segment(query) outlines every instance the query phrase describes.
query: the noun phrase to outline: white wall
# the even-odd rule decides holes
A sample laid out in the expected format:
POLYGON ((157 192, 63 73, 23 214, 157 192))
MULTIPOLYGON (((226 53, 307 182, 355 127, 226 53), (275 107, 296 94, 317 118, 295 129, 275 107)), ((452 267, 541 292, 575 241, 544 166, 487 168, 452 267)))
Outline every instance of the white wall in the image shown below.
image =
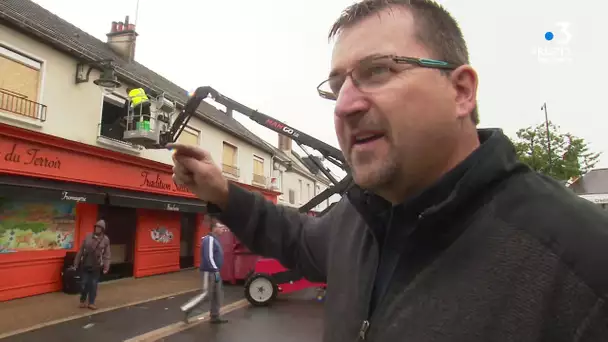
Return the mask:
MULTIPOLYGON (((171 152, 164 150, 145 150, 135 149, 126 145, 98 138, 98 127, 101 117, 104 94, 92 81, 99 77, 99 71, 93 70, 87 83, 75 84, 75 79, 77 60, 74 58, 7 27, 0 25, 0 45, 17 50, 24 55, 43 63, 40 96, 36 101, 47 106, 47 121, 41 122, 15 114, 0 112, 0 122, 61 137, 67 139, 139 156, 167 164, 171 164, 171 152)), ((251 184, 253 169, 253 154, 263 158, 266 177, 271 177, 270 154, 250 144, 193 117, 188 125, 200 132, 200 144, 210 152, 217 163, 221 165, 222 147, 223 140, 229 142, 238 147, 238 166, 240 170, 240 182, 251 184)), ((113 93, 126 99, 126 89, 128 85, 124 84, 113 93)))
MULTIPOLYGON (((321 192, 328 188, 328 184, 319 181, 313 177, 305 176, 296 171, 291 171, 289 172, 283 171, 282 176, 281 189, 277 190, 283 193, 279 197, 279 204, 296 208, 300 207, 321 192), (295 200, 293 204, 289 202, 289 191, 290 189, 295 191, 295 200), (308 193, 307 186, 311 187, 310 196, 308 193), (302 182, 302 194, 300 191, 300 182, 302 182), (319 186, 320 190, 314 191, 316 186, 319 186)), ((316 211, 322 211, 331 203, 326 200, 313 209, 316 211)), ((279 177, 279 171, 275 171, 275 177, 279 177)))

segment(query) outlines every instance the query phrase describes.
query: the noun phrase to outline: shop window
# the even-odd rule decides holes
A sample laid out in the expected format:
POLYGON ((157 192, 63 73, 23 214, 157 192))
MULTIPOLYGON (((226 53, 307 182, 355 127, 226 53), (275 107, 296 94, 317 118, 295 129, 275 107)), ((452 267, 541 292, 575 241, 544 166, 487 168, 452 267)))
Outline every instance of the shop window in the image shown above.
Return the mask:
POLYGON ((16 200, 0 197, 0 254, 23 251, 70 249, 74 248, 74 242, 76 226, 76 203, 64 201, 50 201, 16 200))
POLYGON ((239 177, 239 170, 237 162, 238 156, 238 152, 237 147, 233 145, 223 141, 222 167, 223 172, 234 177, 239 177))
POLYGON ((182 132, 178 138, 178 142, 183 144, 197 146, 200 144, 199 141, 200 132, 192 128, 188 127, 186 127, 182 132))
POLYGON ((44 121, 46 118, 46 106, 38 103, 41 78, 42 63, 10 49, 0 46, 0 82, 0 111, 24 116, 44 121))

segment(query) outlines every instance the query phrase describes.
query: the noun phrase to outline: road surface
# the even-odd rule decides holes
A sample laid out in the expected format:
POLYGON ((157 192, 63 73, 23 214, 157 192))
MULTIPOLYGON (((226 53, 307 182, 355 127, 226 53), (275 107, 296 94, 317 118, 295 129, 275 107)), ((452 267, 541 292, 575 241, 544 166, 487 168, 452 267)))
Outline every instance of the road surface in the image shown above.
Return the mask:
POLYGON ((163 339, 164 342, 287 342, 308 342, 321 341, 323 330, 323 304, 315 300, 316 291, 312 290, 283 297, 269 307, 249 307, 231 312, 224 317, 230 321, 222 325, 213 325, 206 323, 200 323, 192 328, 163 339))

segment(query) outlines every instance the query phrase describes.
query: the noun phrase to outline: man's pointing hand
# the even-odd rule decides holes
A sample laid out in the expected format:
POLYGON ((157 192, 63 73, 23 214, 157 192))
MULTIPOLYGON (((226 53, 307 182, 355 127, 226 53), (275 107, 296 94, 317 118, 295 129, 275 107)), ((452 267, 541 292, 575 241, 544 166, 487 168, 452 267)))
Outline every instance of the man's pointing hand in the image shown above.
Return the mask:
POLYGON ((167 148, 175 150, 172 158, 174 163, 173 172, 173 179, 175 183, 186 187, 203 201, 212 202, 224 210, 228 200, 228 182, 222 173, 221 169, 216 165, 208 151, 202 149, 196 146, 175 143, 167 145, 167 148))

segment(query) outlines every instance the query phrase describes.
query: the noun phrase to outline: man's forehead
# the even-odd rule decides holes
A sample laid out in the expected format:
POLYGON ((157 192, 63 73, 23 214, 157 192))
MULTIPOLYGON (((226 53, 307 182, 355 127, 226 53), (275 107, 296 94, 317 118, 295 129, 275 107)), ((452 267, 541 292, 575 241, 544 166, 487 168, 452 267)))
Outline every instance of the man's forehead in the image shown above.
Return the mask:
POLYGON ((331 65, 332 72, 342 72, 353 67, 361 60, 373 55, 390 55, 394 54, 405 55, 415 54, 419 47, 414 38, 414 27, 413 16, 409 10, 402 8, 390 8, 370 16, 351 26, 346 27, 338 36, 333 49, 331 65))

